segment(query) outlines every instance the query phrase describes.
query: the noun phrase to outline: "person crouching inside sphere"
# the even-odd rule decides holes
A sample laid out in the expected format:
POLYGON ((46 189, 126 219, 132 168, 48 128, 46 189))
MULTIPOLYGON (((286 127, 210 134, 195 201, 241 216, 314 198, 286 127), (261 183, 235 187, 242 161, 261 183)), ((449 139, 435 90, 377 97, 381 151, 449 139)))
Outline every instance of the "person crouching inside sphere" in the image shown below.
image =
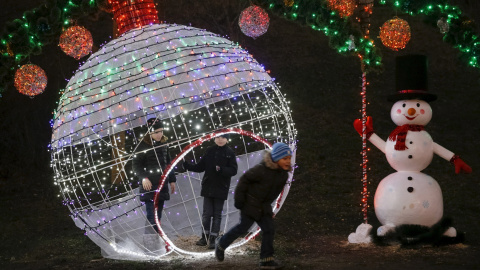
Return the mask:
MULTIPOLYGON (((158 187, 162 173, 171 162, 168 148, 165 144, 168 138, 163 133, 163 125, 160 119, 151 118, 147 120, 148 133, 143 138, 136 150, 136 154, 133 159, 133 171, 141 182, 139 187, 140 193, 140 201, 145 203, 148 222, 153 226, 154 230, 158 233, 158 229, 155 221, 154 204, 155 189, 158 187)), ((158 196, 158 209, 157 211, 159 219, 161 218, 165 200, 170 200, 169 187, 172 194, 175 192, 175 185, 176 179, 174 170, 172 169, 165 181, 163 186, 158 196)), ((145 230, 145 234, 151 231, 148 225, 145 230)))
POLYGON ((228 133, 214 138, 215 144, 208 148, 200 160, 195 165, 184 161, 183 166, 185 170, 197 172, 205 172, 201 184, 201 196, 204 198, 203 203, 202 224, 204 232, 201 237, 195 244, 199 246, 208 246, 209 249, 215 249, 215 242, 220 230, 224 202, 228 197, 228 193, 230 186, 231 177, 237 174, 237 166, 236 157, 234 151, 226 145, 229 138, 228 133))
POLYGON ((272 205, 273 201, 279 196, 287 182, 289 176, 288 172, 291 171, 291 160, 292 152, 288 145, 281 143, 275 143, 270 151, 266 150, 264 156, 263 161, 247 171, 241 177, 235 191, 234 202, 234 206, 240 210, 240 222, 221 237, 217 239, 215 249, 215 255, 218 261, 224 261, 224 250, 239 237, 246 234, 255 221, 263 232, 260 255, 260 269, 279 269, 283 267, 276 262, 273 257, 274 251, 273 245, 274 235, 274 227, 272 205))

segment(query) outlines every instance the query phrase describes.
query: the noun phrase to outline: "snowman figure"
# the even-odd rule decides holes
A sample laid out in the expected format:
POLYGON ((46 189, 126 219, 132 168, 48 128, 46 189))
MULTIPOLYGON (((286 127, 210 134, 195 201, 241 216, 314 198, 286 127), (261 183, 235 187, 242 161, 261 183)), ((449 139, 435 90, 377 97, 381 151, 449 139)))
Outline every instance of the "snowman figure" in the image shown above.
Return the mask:
MULTIPOLYGON (((440 221, 443 215, 443 201, 441 188, 435 179, 421 172, 431 163, 434 153, 454 164, 456 173, 462 171, 469 173, 473 170, 454 153, 434 142, 429 134, 424 128, 430 121, 432 117, 432 110, 428 102, 436 100, 436 96, 427 92, 427 60, 425 55, 407 55, 396 58, 396 85, 397 93, 388 97, 389 101, 395 102, 391 110, 391 118, 397 127, 385 141, 374 133, 371 118, 367 117, 366 130, 367 139, 384 153, 391 167, 397 171, 384 178, 377 187, 374 199, 374 205, 376 216, 382 225, 377 230, 377 236, 383 236, 397 226, 405 224, 412 224, 430 227, 440 221)), ((359 134, 362 134, 362 123, 358 118, 353 124, 359 134)), ((451 237, 456 237, 456 230, 451 226, 443 235, 451 237)))

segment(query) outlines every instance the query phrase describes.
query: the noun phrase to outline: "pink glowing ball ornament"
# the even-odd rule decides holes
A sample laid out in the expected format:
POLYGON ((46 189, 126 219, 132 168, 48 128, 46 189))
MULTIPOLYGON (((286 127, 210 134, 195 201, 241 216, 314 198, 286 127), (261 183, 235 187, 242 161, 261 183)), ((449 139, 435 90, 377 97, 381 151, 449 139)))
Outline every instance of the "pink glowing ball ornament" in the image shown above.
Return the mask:
POLYGON ((268 29, 269 25, 269 17, 267 12, 258 6, 253 5, 242 11, 239 20, 239 25, 242 32, 246 35, 255 39, 260 36, 266 33, 268 29))

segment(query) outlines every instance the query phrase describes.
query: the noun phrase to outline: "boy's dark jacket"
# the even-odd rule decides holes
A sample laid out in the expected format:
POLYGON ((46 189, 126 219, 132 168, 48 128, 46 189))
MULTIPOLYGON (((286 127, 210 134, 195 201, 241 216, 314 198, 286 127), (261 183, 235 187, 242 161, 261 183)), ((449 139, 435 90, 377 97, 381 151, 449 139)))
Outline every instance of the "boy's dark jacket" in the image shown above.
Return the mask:
POLYGON ((241 177, 235 190, 235 194, 234 198, 235 202, 235 207, 241 210, 241 212, 257 221, 261 219, 262 216, 267 215, 272 216, 273 214, 271 203, 272 204, 282 191, 289 177, 288 172, 280 168, 278 164, 272 161, 270 151, 265 151, 264 157, 262 162, 250 169, 241 177))
POLYGON ((205 172, 201 184, 201 196, 215 198, 225 200, 228 198, 228 193, 230 186, 231 177, 237 174, 237 170, 238 168, 234 151, 226 145, 221 147, 216 145, 207 148, 207 149, 204 155, 197 164, 184 163, 184 168, 190 171, 199 172, 205 172), (219 171, 216 170, 216 166, 220 167, 219 171))
MULTIPOLYGON (((153 146, 146 143, 143 139, 136 150, 136 155, 132 160, 133 169, 140 182, 144 178, 148 178, 152 184, 152 189, 149 191, 144 190, 142 184, 140 183, 139 189, 141 194, 140 199, 142 201, 153 200, 155 195, 155 191, 158 186, 163 171, 170 162, 170 158, 168 148, 169 146, 163 145, 167 140, 166 136, 163 136, 160 142, 153 141, 153 146), (158 162, 160 162, 161 170, 159 166, 158 162), (153 147, 156 149, 153 151, 153 147)), ((166 179, 159 195, 159 200, 169 200, 170 198, 168 183, 176 182, 175 172, 173 169, 166 179)))

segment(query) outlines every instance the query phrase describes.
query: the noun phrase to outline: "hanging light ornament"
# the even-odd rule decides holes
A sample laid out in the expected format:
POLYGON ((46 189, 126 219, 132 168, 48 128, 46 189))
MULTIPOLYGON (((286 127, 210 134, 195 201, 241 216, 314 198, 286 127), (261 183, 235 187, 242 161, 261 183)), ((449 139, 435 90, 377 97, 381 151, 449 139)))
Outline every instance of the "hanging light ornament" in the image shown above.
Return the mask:
POLYGON ((256 38, 264 34, 268 30, 269 24, 269 17, 266 11, 258 6, 252 5, 241 12, 239 20, 239 25, 242 32, 246 35, 255 39, 256 38))
POLYGON ((380 37, 383 44, 387 47, 393 50, 397 51, 404 48, 409 41, 411 37, 411 33, 409 25, 405 20, 396 17, 384 23, 380 30, 380 37))
POLYGON ((352 0, 327 0, 329 8, 338 12, 341 17, 347 17, 352 15, 354 11, 357 6, 356 1, 352 0))
POLYGON ((46 74, 44 70, 38 66, 33 64, 26 64, 21 67, 16 71, 14 79, 14 84, 17 90, 22 94, 32 97, 39 94, 43 93, 46 87, 47 83, 47 78, 46 74))
POLYGON ((63 32, 60 37, 59 45, 63 52, 72 57, 78 60, 87 55, 92 51, 93 41, 91 33, 85 28, 81 26, 72 26, 63 32))
POLYGON ((449 24, 446 18, 443 17, 441 18, 437 21, 437 26, 439 27, 440 33, 444 34, 448 32, 449 30, 449 24))

